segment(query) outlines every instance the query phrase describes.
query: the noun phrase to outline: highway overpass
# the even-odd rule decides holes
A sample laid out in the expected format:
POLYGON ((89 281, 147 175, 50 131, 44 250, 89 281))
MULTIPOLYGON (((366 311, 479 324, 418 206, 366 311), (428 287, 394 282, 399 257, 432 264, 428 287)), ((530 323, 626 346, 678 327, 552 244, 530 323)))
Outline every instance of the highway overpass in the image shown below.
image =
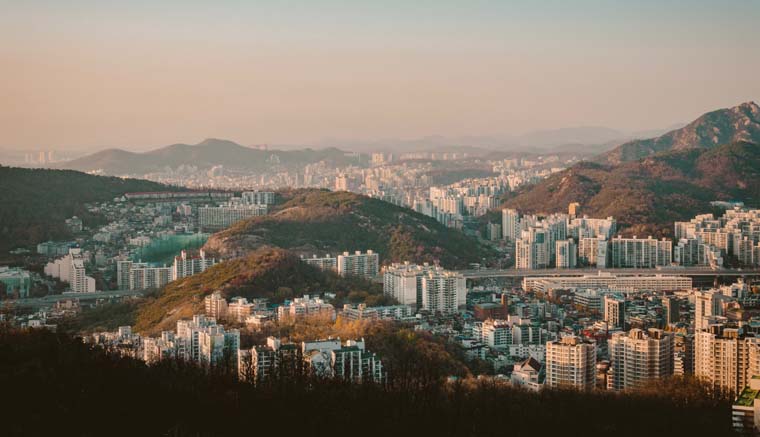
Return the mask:
POLYGON ((101 291, 89 293, 66 293, 58 295, 50 295, 38 298, 19 299, 8 302, 12 305, 19 308, 28 308, 39 309, 53 306, 56 302, 71 299, 77 299, 81 302, 90 301, 100 299, 106 299, 129 296, 142 296, 145 291, 127 290, 116 290, 114 291, 101 291))
POLYGON ((600 273, 607 273, 617 275, 672 275, 687 276, 695 278, 705 278, 726 277, 730 278, 749 277, 760 277, 760 269, 728 269, 688 268, 623 269, 625 268, 607 269, 586 268, 578 269, 491 269, 461 270, 457 271, 467 279, 511 278, 566 276, 573 276, 596 275, 600 273))

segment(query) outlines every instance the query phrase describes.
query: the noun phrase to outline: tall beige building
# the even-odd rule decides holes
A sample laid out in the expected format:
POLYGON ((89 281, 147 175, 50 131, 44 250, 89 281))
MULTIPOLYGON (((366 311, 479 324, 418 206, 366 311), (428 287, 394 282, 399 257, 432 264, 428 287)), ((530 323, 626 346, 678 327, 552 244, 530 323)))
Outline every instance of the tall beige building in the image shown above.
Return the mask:
POLYGON ((695 333, 694 351, 695 355, 695 376, 711 384, 716 388, 722 388, 737 393, 747 385, 749 380, 756 375, 760 375, 760 338, 741 336, 738 329, 726 328, 719 326, 712 326, 709 331, 700 331, 695 333))
POLYGON ((550 387, 570 387, 585 390, 593 389, 595 383, 596 361, 596 344, 592 341, 588 341, 576 336, 568 336, 558 340, 546 342, 546 373, 545 386, 550 387))
POLYGON ((650 329, 646 331, 639 329, 632 329, 628 333, 622 332, 614 334, 608 343, 610 358, 610 365, 607 382, 607 388, 611 390, 622 390, 640 387, 643 384, 655 379, 667 377, 673 375, 673 334, 657 329, 650 329))
POLYGON ((728 299, 717 290, 708 290, 704 291, 695 291, 695 302, 694 327, 695 331, 707 330, 714 317, 723 315, 723 310, 722 303, 728 299))
POLYGON ((625 301, 622 296, 610 295, 605 295, 603 299, 603 311, 604 321, 607 322, 609 328, 616 328, 625 329, 625 301))

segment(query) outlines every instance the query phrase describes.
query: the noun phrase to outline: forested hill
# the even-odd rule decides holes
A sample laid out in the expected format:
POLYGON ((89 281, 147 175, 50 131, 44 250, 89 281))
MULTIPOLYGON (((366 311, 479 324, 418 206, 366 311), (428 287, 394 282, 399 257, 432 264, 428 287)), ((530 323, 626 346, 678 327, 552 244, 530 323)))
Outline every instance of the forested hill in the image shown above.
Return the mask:
POLYGON ((143 191, 174 190, 175 188, 148 181, 142 180, 95 176, 69 170, 30 169, 0 166, 0 250, 4 253, 10 249, 21 246, 30 246, 49 239, 65 238, 69 236, 64 225, 65 219, 75 215, 84 219, 86 223, 96 218, 86 211, 85 203, 108 201, 127 192, 143 191))
POLYGON ((527 212, 547 213, 565 211, 570 202, 580 202, 583 214, 595 217, 614 216, 626 233, 642 235, 653 234, 668 236, 672 234, 673 221, 687 220, 699 213, 712 212, 710 202, 714 200, 740 200, 751 206, 760 206, 760 145, 749 142, 737 142, 713 148, 695 148, 661 153, 640 160, 612 166, 585 162, 558 173, 535 185, 526 187, 508 199, 503 206, 527 212))
POLYGON ((336 294, 334 302, 366 303, 371 306, 395 303, 382 294, 382 286, 361 278, 342 277, 331 271, 324 271, 302 262, 299 257, 283 249, 265 247, 250 253, 246 256, 223 262, 203 272, 170 283, 136 309, 134 324, 137 332, 156 334, 163 330, 173 329, 177 321, 203 312, 203 299, 212 292, 220 291, 226 299, 238 296, 249 298, 266 298, 273 302, 280 302, 307 294, 318 294, 327 289, 336 294))
POLYGON ((468 237, 459 230, 447 228, 433 219, 409 209, 354 193, 307 189, 280 193, 280 201, 268 215, 249 219, 238 223, 228 229, 213 235, 206 244, 207 250, 226 256, 239 256, 262 246, 273 246, 287 249, 302 255, 320 254, 371 249, 379 253, 383 262, 438 262, 446 268, 464 268, 470 263, 488 260, 494 256, 492 250, 482 245, 474 238, 468 237))

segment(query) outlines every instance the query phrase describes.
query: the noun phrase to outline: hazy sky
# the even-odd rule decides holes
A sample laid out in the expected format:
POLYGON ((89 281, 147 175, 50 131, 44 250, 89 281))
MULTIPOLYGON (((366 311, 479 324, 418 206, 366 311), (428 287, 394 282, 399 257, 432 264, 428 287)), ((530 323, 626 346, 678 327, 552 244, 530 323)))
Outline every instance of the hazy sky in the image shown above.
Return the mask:
POLYGON ((0 147, 117 147, 140 148, 221 136, 244 144, 311 143, 327 138, 351 139, 410 138, 435 134, 448 136, 517 134, 536 129, 596 125, 628 130, 657 128, 692 119, 706 111, 760 98, 760 0, 686 1, 444 1, 315 1, 156 1, 0 0, 0 147))

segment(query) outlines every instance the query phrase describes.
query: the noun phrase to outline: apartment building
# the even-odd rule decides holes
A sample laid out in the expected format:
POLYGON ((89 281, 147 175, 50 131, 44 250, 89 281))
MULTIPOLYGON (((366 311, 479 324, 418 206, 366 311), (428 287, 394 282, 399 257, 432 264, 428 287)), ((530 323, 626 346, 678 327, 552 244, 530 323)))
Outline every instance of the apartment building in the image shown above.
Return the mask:
POLYGON ((730 391, 735 394, 739 393, 748 383, 753 376, 760 375, 760 338, 742 335, 739 329, 733 328, 726 328, 720 325, 711 325, 708 330, 696 332, 694 340, 694 372, 695 376, 702 379, 717 388, 730 391))
POLYGON ((625 329, 625 300, 622 296, 610 294, 603 296, 603 320, 606 322, 609 329, 625 329))
POLYGON ((385 295, 392 297, 402 304, 412 306, 416 309, 422 307, 422 277, 431 271, 443 271, 442 267, 428 265, 427 263, 421 265, 407 263, 395 263, 389 266, 384 267, 383 272, 383 290, 385 295))
POLYGON ((667 377, 672 375, 674 370, 673 334, 657 329, 650 329, 646 331, 639 329, 633 329, 628 332, 620 332, 612 335, 608 343, 608 348, 610 356, 610 366, 608 371, 607 388, 611 390, 623 390, 637 388, 653 380, 667 377))
POLYGON ((651 237, 644 239, 634 238, 624 238, 619 236, 609 240, 610 263, 609 267, 614 268, 654 268, 660 266, 669 266, 672 262, 672 242, 666 239, 658 240, 651 237))
POLYGON ((301 260, 307 264, 311 265, 325 271, 337 271, 337 257, 334 257, 327 254, 322 257, 318 257, 315 253, 311 258, 301 256, 301 260))
POLYGON ((379 255, 368 249, 365 253, 357 251, 352 254, 345 252, 337 257, 337 270, 340 275, 345 276, 356 276, 360 277, 373 278, 377 276, 379 272, 379 255))
POLYGON ((460 307, 466 305, 466 281, 464 276, 455 272, 440 270, 431 270, 422 276, 422 303, 421 308, 432 313, 451 314, 457 313, 460 307))
POLYGON ((596 366, 596 344, 592 341, 586 340, 576 336, 567 336, 558 340, 546 342, 546 373, 545 386, 554 388, 561 387, 575 388, 581 390, 592 390, 595 384, 596 366))
POLYGON ((573 239, 568 239, 566 240, 560 240, 555 242, 555 264, 556 268, 576 268, 578 265, 578 248, 573 239))
POLYGON ((618 275, 605 272, 601 272, 595 275, 567 276, 527 277, 523 279, 523 289, 529 291, 538 291, 545 292, 554 288, 601 288, 619 291, 631 292, 644 291, 665 291, 688 290, 692 289, 692 279, 686 276, 655 274, 657 275, 618 275))

